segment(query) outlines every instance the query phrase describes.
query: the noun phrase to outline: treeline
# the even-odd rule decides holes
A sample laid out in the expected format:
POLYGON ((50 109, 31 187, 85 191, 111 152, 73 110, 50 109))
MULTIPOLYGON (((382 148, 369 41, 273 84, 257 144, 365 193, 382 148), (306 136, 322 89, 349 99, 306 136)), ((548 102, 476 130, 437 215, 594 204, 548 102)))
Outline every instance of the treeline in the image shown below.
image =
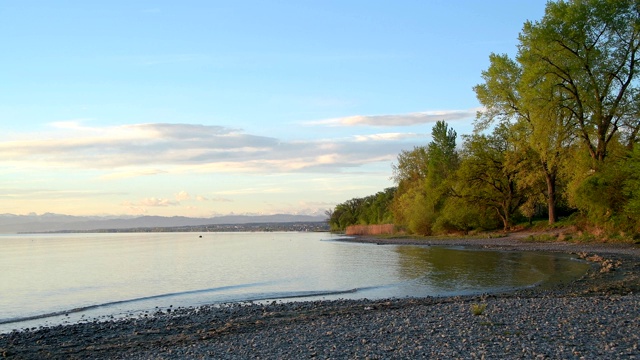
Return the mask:
POLYGON ((347 226, 354 225, 385 224, 394 222, 391 207, 396 188, 388 188, 373 195, 362 198, 354 198, 338 205, 332 210, 325 212, 329 220, 329 224, 332 231, 341 231, 345 230, 347 226))
POLYGON ((638 145, 640 125, 640 85, 638 77, 638 50, 640 46, 640 10, 635 1, 577 0, 548 2, 543 20, 525 23, 519 38, 518 52, 515 58, 500 54, 491 54, 489 68, 481 73, 483 82, 473 88, 483 108, 477 115, 473 134, 462 136, 462 145, 457 147, 457 133, 443 121, 436 123, 432 131, 432 143, 400 152, 393 168, 393 180, 398 186, 364 199, 353 199, 337 206, 328 219, 333 230, 339 230, 351 224, 375 224, 392 222, 411 233, 428 234, 512 227, 514 223, 537 216, 545 216, 552 225, 560 215, 574 214, 577 223, 599 232, 637 234, 640 230, 640 149, 638 145), (386 200, 372 203, 379 195, 386 200), (385 214, 377 217, 369 213, 385 214))

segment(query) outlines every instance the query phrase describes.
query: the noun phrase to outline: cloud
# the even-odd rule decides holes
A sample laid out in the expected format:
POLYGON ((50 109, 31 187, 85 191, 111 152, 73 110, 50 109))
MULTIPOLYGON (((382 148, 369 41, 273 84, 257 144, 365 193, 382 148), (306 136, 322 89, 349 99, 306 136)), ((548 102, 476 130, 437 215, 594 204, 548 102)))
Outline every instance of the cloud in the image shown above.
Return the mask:
POLYGON ((221 196, 211 198, 201 195, 197 195, 196 197, 195 195, 195 200, 201 202, 209 201, 214 202, 232 202, 234 201, 228 198, 220 197, 221 196))
POLYGON ((185 191, 180 191, 175 195, 176 201, 181 202, 179 201, 184 201, 192 199, 189 193, 185 191))
POLYGON ((410 139, 417 138, 424 138, 428 135, 412 133, 379 133, 381 134, 359 135, 355 135, 354 140, 359 142, 370 141, 389 141, 410 139))
POLYGON ((345 126, 374 126, 381 127, 404 126, 409 126, 420 125, 430 123, 434 123, 441 120, 448 121, 453 121, 474 118, 479 109, 471 109, 467 110, 454 110, 432 111, 403 114, 379 115, 359 115, 315 121, 306 122, 307 125, 345 126))
POLYGON ((90 198, 94 198, 98 196, 107 196, 122 195, 123 193, 116 192, 100 191, 74 190, 35 189, 21 189, 15 188, 13 189, 4 189, 0 191, 0 199, 27 199, 31 198, 46 199, 69 199, 90 198))
POLYGON ((124 201, 122 204, 123 206, 132 207, 160 207, 177 206, 181 203, 172 200, 160 198, 151 197, 147 198, 141 200, 137 202, 124 201))
POLYGON ((325 216, 325 211, 334 207, 335 207, 336 203, 332 202, 318 202, 298 201, 300 202, 289 204, 273 204, 272 207, 271 212, 275 214, 282 213, 298 215, 302 215, 325 216))
POLYGON ((33 136, 27 140, 4 141, 0 143, 0 161, 9 162, 22 162, 26 160, 57 165, 73 164, 84 167, 102 168, 107 167, 113 168, 134 165, 173 163, 200 163, 241 157, 246 154, 268 151, 279 142, 273 138, 244 134, 232 129, 216 126, 173 124, 142 124, 95 128, 72 126, 66 122, 62 128, 58 122, 56 128, 73 130, 50 136, 33 136))
POLYGON ((219 126, 191 124, 135 124, 116 126, 85 126, 81 120, 53 123, 54 131, 47 133, 26 133, 17 138, 0 141, 0 165, 17 168, 65 169, 100 170, 98 178, 104 180, 117 180, 125 178, 163 174, 218 173, 264 173, 307 172, 338 172, 372 163, 393 161, 401 150, 425 141, 426 135, 411 133, 386 133, 359 135, 344 138, 284 141, 274 137, 250 134, 237 129, 219 126))
POLYGON ((157 169, 135 169, 135 170, 119 172, 108 173, 98 177, 103 180, 116 180, 136 177, 145 176, 150 176, 163 174, 168 172, 163 170, 157 169))

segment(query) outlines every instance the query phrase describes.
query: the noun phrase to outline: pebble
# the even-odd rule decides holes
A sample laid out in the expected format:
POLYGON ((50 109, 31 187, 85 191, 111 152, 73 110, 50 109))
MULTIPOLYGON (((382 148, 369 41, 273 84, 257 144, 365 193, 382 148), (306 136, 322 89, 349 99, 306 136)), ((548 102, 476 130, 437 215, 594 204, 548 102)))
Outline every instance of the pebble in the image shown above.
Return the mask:
POLYGON ((640 296, 634 294, 612 298, 606 296, 572 297, 543 296, 524 299, 513 297, 495 297, 486 300, 487 308, 482 315, 474 315, 468 308, 481 299, 472 297, 459 299, 452 305, 447 298, 387 300, 392 306, 381 306, 379 302, 348 300, 306 303, 302 313, 292 313, 290 304, 269 305, 269 316, 263 316, 263 305, 229 305, 226 315, 212 307, 197 311, 181 310, 158 316, 158 324, 139 319, 105 323, 85 323, 0 335, 0 354, 5 357, 28 358, 188 359, 203 358, 232 359, 283 358, 291 359, 310 358, 512 358, 597 358, 602 359, 639 358, 640 296), (221 318, 221 322, 212 322, 213 314, 221 318), (362 310, 368 305, 375 310, 362 310))

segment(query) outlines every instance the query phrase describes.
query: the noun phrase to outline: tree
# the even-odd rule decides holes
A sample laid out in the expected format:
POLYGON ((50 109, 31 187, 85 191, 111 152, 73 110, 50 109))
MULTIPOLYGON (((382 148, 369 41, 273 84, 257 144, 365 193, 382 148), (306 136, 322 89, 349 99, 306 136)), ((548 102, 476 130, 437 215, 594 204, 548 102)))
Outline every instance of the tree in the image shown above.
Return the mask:
POLYGON ((390 206, 396 192, 396 187, 391 187, 372 195, 368 196, 363 199, 361 215, 360 216, 359 223, 364 225, 375 224, 385 224, 393 222, 393 217, 390 206))
POLYGON ((636 147, 627 162, 626 162, 624 187, 623 189, 624 193, 629 199, 625 207, 625 212, 629 219, 633 221, 636 227, 635 231, 640 233, 640 147, 636 147))
MULTIPOLYGON (((486 110, 479 112, 476 122, 476 132, 480 132, 493 123, 497 122, 510 125, 512 130, 519 133, 512 139, 517 139, 523 146, 530 146, 529 160, 535 159, 539 166, 531 166, 531 172, 522 174, 530 180, 538 178, 537 173, 541 173, 546 187, 544 194, 547 201, 548 220, 551 225, 557 220, 557 186, 561 163, 567 155, 566 149, 572 144, 573 114, 558 105, 559 92, 552 87, 530 83, 527 77, 523 78, 523 67, 506 55, 490 54, 490 67, 481 73, 485 82, 474 87, 478 99, 486 110)), ((529 200, 529 206, 535 205, 529 200)))
POLYGON ((398 192, 393 203, 393 212, 396 222, 407 227, 410 232, 426 235, 433 233, 433 227, 444 205, 448 192, 448 185, 447 180, 456 169, 458 165, 458 155, 456 149, 456 132, 443 121, 437 121, 432 130, 432 141, 425 146, 415 147, 411 152, 403 151, 398 157, 398 163, 393 165, 393 179, 398 185, 398 192))
MULTIPOLYGON (((416 234, 427 235, 431 234, 431 227, 434 221, 433 212, 429 210, 429 205, 427 201, 426 190, 425 186, 414 186, 407 189, 403 192, 397 194, 393 202, 392 207, 395 223, 406 228, 411 233, 416 234)), ((424 184, 424 182, 419 183, 424 184)))
POLYGON ((425 234, 429 233, 430 226, 427 218, 426 187, 426 179, 428 171, 428 158, 426 146, 414 147, 413 151, 402 151, 398 156, 398 165, 392 165, 393 170, 393 174, 392 178, 397 185, 397 192, 391 204, 391 208, 394 220, 397 225, 406 226, 407 230, 412 233, 425 234))
POLYGON ((439 217, 434 225, 436 231, 445 233, 459 231, 463 232, 466 236, 471 230, 478 229, 494 229, 499 225, 499 221, 493 209, 489 209, 485 205, 471 199, 458 196, 448 196, 439 217))
POLYGON ((636 144, 640 123, 640 102, 638 76, 638 51, 640 47, 640 7, 635 0, 571 0, 548 3, 542 21, 526 22, 520 37, 518 60, 522 67, 527 83, 534 85, 542 84, 558 93, 557 104, 562 111, 568 111, 575 120, 577 135, 581 138, 594 162, 593 169, 597 171, 607 157, 609 145, 621 131, 630 149, 636 144))
POLYGON ((448 127, 447 123, 443 121, 437 121, 432 130, 432 140, 427 147, 427 170, 428 168, 427 178, 431 178, 432 184, 440 183, 448 177, 457 168, 458 162, 458 154, 456 150, 456 142, 457 134, 453 129, 448 127))
POLYGON ((530 90, 522 94, 536 94, 525 99, 528 104, 549 114, 557 114, 566 121, 565 129, 572 130, 568 138, 578 140, 589 155, 590 161, 585 167, 577 167, 579 154, 572 164, 569 197, 574 205, 585 213, 592 222, 602 224, 611 221, 616 222, 627 200, 621 189, 624 179, 621 175, 626 155, 620 155, 620 146, 624 145, 627 151, 632 151, 638 141, 640 126, 640 89, 638 79, 638 51, 640 47, 640 7, 636 0, 573 0, 569 1, 548 2, 543 20, 525 23, 520 39, 517 59, 522 69, 522 84, 528 84, 530 90))
POLYGON ((338 204, 332 212, 329 220, 329 224, 332 231, 340 231, 344 230, 347 226, 352 225, 357 223, 362 210, 361 206, 364 200, 360 198, 354 198, 352 199, 340 204, 338 204))
POLYGON ((514 142, 510 141, 509 134, 509 127, 505 124, 499 124, 491 135, 474 134, 466 137, 464 145, 462 161, 457 175, 458 181, 455 195, 463 198, 468 202, 479 204, 488 208, 493 209, 502 222, 504 231, 511 227, 514 214, 527 198, 526 193, 518 187, 517 182, 518 168, 512 164, 518 164, 522 155, 514 142))
POLYGON ((405 191, 405 188, 409 188, 414 186, 426 177, 428 169, 428 163, 427 148, 424 146, 419 146, 410 151, 404 150, 403 149, 397 158, 397 165, 392 163, 392 175, 391 179, 398 185, 398 190, 401 192, 405 191))
POLYGON ((372 195, 362 198, 354 198, 337 205, 334 209, 324 212, 328 217, 329 224, 332 231, 343 231, 349 226, 358 224, 363 225, 392 223, 393 217, 391 210, 391 202, 393 201, 396 191, 396 187, 391 187, 372 195))

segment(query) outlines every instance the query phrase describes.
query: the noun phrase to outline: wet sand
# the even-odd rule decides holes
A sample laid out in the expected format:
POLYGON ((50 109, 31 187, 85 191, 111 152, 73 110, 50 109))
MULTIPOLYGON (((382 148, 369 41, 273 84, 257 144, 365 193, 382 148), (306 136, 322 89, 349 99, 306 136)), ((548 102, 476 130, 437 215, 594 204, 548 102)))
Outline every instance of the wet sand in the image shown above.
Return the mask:
POLYGON ((429 358, 570 358, 603 359, 640 358, 640 249, 639 245, 576 244, 563 242, 539 243, 525 241, 527 234, 516 234, 508 237, 489 239, 461 239, 427 240, 360 238, 344 240, 385 244, 412 244, 453 246, 520 251, 555 251, 575 254, 589 260, 592 266, 585 276, 571 283, 548 289, 536 288, 501 294, 479 296, 376 300, 350 300, 227 305, 171 310, 133 319, 105 322, 92 322, 32 330, 0 335, 0 356, 19 359, 65 358, 152 359, 202 358, 225 359, 378 358, 382 359, 429 358))

